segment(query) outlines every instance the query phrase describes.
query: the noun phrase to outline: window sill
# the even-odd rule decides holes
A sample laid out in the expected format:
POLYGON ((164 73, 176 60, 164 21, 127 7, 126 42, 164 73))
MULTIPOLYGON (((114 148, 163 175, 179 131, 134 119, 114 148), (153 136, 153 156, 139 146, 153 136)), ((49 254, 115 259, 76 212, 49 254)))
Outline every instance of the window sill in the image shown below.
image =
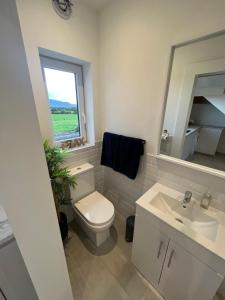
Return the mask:
POLYGON ((68 148, 68 153, 72 154, 86 149, 90 148, 95 146, 95 144, 86 143, 86 144, 81 146, 69 149, 68 148))

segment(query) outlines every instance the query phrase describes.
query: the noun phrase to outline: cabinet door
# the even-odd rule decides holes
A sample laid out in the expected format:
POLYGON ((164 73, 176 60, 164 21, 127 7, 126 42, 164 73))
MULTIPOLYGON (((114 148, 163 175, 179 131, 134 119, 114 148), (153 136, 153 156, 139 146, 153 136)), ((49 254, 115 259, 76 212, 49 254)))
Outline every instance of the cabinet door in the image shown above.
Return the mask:
POLYGON ((0 269, 0 300, 18 300, 18 298, 17 296, 12 289, 10 285, 10 281, 9 278, 6 277, 4 273, 4 270, 0 269))
POLYGON ((16 241, 14 240, 0 249, 0 286, 8 299, 11 300, 21 300, 19 299, 26 300, 36 300, 38 299, 31 280, 18 247, 16 241))
POLYGON ((0 287, 0 300, 7 300, 6 296, 4 294, 1 289, 0 287))
POLYGON ((163 296, 168 300, 212 300, 218 288, 223 280, 222 276, 218 274, 194 257, 192 255, 177 244, 172 241, 170 241, 161 277, 159 285, 159 289, 161 290, 163 296))
POLYGON ((0 300, 7 300, 7 298, 5 294, 1 288, 0 286, 0 300))
POLYGON ((136 215, 135 224, 133 245, 132 254, 132 260, 134 264, 137 268, 145 277, 148 280, 154 285, 158 284, 163 264, 163 260, 164 261, 169 240, 166 235, 165 235, 155 228, 151 222, 149 216, 146 216, 144 212, 137 211, 136 215))
POLYGON ((215 155, 216 151, 219 141, 222 132, 222 128, 216 128, 206 127, 202 127, 200 130, 200 132, 197 149, 198 152, 210 155, 215 155))

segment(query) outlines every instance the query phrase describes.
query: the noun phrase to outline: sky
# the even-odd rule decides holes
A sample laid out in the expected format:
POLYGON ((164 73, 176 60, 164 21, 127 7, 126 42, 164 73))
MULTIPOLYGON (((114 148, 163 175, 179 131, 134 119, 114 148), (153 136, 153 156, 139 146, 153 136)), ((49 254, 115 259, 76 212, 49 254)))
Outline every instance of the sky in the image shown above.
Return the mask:
POLYGON ((75 77, 74 73, 67 72, 46 68, 44 68, 45 75, 47 88, 48 92, 48 98, 50 99, 59 100, 64 102, 68 102, 72 104, 76 104, 77 102, 76 94, 75 81, 75 77))

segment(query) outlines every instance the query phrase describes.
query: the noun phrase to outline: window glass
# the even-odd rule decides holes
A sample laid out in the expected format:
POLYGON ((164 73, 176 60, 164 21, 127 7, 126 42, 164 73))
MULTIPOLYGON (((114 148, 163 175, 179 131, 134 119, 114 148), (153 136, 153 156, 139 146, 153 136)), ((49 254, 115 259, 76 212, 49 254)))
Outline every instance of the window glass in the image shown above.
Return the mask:
POLYGON ((76 79, 76 75, 75 73, 58 70, 50 68, 44 67, 44 71, 46 83, 48 94, 49 104, 51 111, 51 116, 54 134, 55 141, 65 141, 65 140, 77 138, 81 136, 80 124, 79 119, 79 111, 77 95, 76 79))

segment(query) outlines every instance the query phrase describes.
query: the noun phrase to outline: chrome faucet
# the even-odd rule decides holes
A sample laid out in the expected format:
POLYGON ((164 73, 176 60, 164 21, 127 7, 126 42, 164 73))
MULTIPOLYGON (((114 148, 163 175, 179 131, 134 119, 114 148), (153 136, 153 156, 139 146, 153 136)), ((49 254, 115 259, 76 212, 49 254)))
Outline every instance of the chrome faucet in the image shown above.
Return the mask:
POLYGON ((191 200, 192 196, 192 192, 188 191, 186 191, 184 195, 183 203, 183 207, 185 208, 187 203, 189 203, 191 200))

